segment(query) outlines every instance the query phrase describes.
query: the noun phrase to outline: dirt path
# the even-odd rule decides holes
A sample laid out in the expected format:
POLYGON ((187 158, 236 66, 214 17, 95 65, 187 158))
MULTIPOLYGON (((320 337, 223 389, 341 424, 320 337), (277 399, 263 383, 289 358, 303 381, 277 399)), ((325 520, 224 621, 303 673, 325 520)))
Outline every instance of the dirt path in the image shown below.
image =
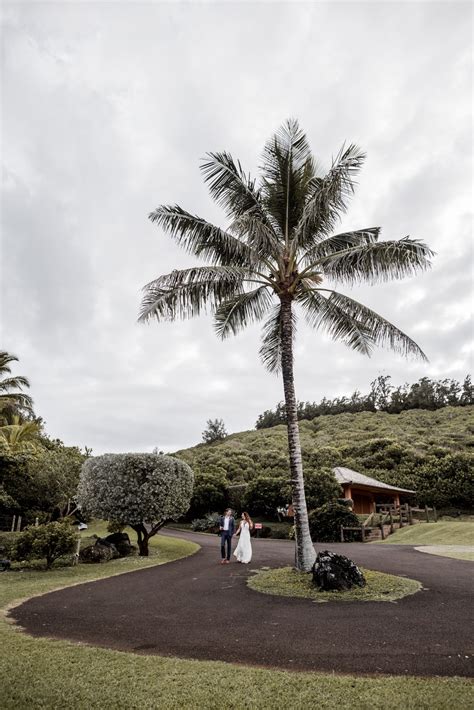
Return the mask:
POLYGON ((168 564, 73 587, 32 599, 13 610, 10 615, 32 635, 69 639, 79 642, 139 653, 167 655, 300 670, 421 675, 472 676, 473 636, 472 632, 473 582, 471 563, 419 553, 412 546, 354 544, 317 546, 332 548, 368 568, 420 579, 425 590, 394 603, 315 603, 309 600, 284 598, 259 594, 249 589, 245 583, 251 569, 288 565, 293 562, 294 546, 290 541, 254 540, 254 557, 249 567, 233 564, 221 566, 217 537, 172 531, 171 535, 198 542, 202 549, 193 556, 168 564))

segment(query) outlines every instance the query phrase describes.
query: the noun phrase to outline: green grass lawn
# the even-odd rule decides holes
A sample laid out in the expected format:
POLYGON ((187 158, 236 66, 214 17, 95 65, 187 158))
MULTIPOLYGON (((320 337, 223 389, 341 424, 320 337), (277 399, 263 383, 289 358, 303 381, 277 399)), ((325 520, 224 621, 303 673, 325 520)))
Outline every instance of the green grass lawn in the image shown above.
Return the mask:
POLYGON ((436 523, 421 523, 399 529, 391 535, 384 541, 377 541, 372 544, 396 544, 419 545, 474 545, 474 522, 468 521, 463 522, 453 521, 445 521, 441 520, 436 523))
MULTIPOLYGON (((464 710, 471 706, 473 685, 469 680, 458 678, 363 677, 277 671, 239 666, 217 662, 204 662, 140 655, 85 646, 69 642, 32 638, 1 617, 0 622, 0 638, 2 660, 0 664, 0 696, 2 708, 6 710, 22 710, 26 708, 50 710, 66 707, 71 710, 98 709, 140 710, 157 709, 175 710, 182 709, 197 710, 221 705, 225 710, 240 709, 276 710, 283 707, 353 710, 443 710, 448 707, 464 710)), ((192 553, 198 547, 191 543, 158 536, 152 540, 153 555, 144 559, 128 558, 101 565, 82 565, 72 568, 57 567, 48 572, 30 571, 4 573, 0 574, 0 598, 2 610, 20 599, 61 587, 169 561, 192 553)))
POLYGON ((366 587, 358 587, 342 592, 325 592, 319 591, 312 585, 312 575, 300 572, 290 567, 257 571, 248 581, 248 586, 258 592, 281 596, 308 598, 316 602, 379 601, 392 601, 417 592, 421 589, 421 584, 416 580, 360 568, 366 580, 366 587))

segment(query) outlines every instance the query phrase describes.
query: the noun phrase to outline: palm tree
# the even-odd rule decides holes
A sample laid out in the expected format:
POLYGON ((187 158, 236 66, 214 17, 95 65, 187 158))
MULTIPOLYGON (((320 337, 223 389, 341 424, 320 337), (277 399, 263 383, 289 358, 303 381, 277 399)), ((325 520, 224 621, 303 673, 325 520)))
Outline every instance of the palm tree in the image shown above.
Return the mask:
POLYGON ((229 153, 209 153, 201 167, 204 178, 215 201, 224 208, 229 223, 227 229, 222 229, 176 205, 162 205, 148 216, 189 252, 207 261, 208 265, 173 271, 145 285, 139 321, 172 320, 197 316, 208 307, 214 315, 217 334, 223 338, 253 322, 265 319, 260 355, 265 366, 272 372, 282 371, 287 420, 290 467, 296 534, 296 568, 308 571, 316 558, 308 524, 293 372, 293 348, 296 321, 295 306, 301 307, 310 325, 345 343, 358 352, 369 355, 375 344, 386 345, 397 351, 426 358, 415 342, 376 312, 334 289, 336 284, 372 283, 402 278, 427 268, 432 253, 423 242, 408 238, 390 241, 379 241, 380 228, 374 227, 337 234, 333 232, 354 190, 355 180, 366 156, 356 145, 343 146, 326 174, 322 173, 310 151, 307 139, 295 120, 288 120, 265 145, 259 183, 246 174, 229 153))
POLYGON ((9 363, 19 360, 16 356, 5 351, 0 351, 0 420, 7 424, 12 422, 14 416, 33 415, 33 401, 31 397, 23 392, 17 392, 11 390, 20 390, 25 387, 29 388, 30 384, 27 378, 23 376, 9 377, 5 378, 5 374, 11 374, 9 363))
POLYGON ((39 438, 41 430, 41 423, 34 421, 30 421, 22 422, 18 415, 14 415, 12 422, 6 425, 0 426, 0 452, 9 455, 13 455, 21 453, 31 453, 37 450, 39 443, 39 438))

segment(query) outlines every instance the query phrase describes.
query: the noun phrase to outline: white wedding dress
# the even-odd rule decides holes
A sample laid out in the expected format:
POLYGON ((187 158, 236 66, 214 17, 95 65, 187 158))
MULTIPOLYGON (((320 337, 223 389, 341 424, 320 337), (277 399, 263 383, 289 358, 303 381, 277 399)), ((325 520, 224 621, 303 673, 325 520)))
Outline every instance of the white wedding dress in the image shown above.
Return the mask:
POLYGON ((237 561, 246 564, 250 562, 252 557, 252 550, 250 534, 249 523, 244 522, 241 526, 238 544, 233 554, 237 559, 237 561))

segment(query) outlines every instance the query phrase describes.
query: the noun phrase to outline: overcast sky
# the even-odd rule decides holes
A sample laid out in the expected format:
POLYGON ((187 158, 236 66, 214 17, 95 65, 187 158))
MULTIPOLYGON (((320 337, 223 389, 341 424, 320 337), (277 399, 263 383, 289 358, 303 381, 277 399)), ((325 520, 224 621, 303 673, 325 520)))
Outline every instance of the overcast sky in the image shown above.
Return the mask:
POLYGON ((388 351, 377 350, 369 360, 299 324, 295 371, 298 399, 312 401, 367 389, 378 373, 391 374, 395 385, 424 376, 463 378, 472 368, 472 243, 471 239, 472 139, 471 3, 454 2, 344 3, 248 2, 16 2, 3 2, 2 111, 3 186, 2 190, 1 347, 21 358, 14 372, 29 376, 37 413, 46 420, 48 433, 70 445, 91 446, 94 452, 172 450, 199 443, 207 418, 222 417, 229 432, 253 428, 257 415, 282 400, 282 380, 266 372, 258 359, 259 327, 223 342, 217 340, 209 317, 184 323, 137 325, 141 286, 160 274, 195 262, 146 218, 158 204, 175 202, 225 227, 225 217, 208 196, 198 166, 206 151, 227 150, 255 175, 264 143, 287 117, 298 117, 315 153, 326 167, 345 140, 359 144, 368 154, 358 189, 341 228, 382 227, 382 239, 410 236, 424 240, 438 253, 430 273, 392 284, 355 289, 356 295, 412 336, 427 354, 431 362, 408 361, 388 351))

